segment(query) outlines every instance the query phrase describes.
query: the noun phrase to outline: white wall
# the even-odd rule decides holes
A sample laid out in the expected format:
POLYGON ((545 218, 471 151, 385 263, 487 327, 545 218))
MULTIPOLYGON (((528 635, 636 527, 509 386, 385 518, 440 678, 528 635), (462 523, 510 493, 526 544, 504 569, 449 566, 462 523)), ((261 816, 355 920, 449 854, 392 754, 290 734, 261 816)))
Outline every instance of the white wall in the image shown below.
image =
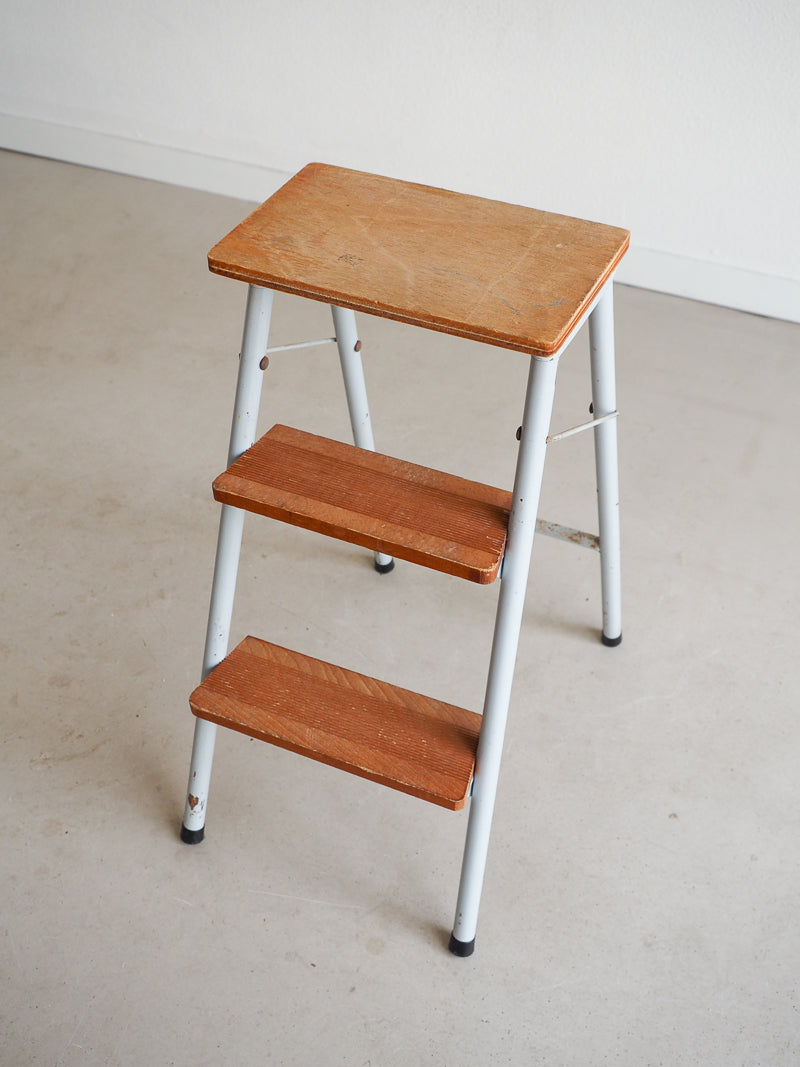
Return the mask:
POLYGON ((261 200, 288 174, 317 159, 624 225, 633 232, 633 249, 621 274, 623 280, 800 321, 800 119, 800 4, 795 0, 398 0, 135 0, 5 0, 0 9, 0 145, 261 200))

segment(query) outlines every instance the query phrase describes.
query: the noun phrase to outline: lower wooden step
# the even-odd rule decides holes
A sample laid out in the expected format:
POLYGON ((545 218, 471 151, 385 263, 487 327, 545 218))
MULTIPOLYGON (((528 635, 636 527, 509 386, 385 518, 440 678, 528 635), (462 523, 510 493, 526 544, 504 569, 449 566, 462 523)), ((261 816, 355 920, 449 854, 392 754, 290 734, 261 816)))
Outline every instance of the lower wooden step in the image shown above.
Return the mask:
POLYGON ((492 583, 498 575, 505 547, 511 499, 509 492, 277 424, 214 481, 214 497, 219 501, 482 584, 492 583))
POLYGON ((455 811, 463 808, 471 786, 481 716, 252 637, 245 638, 190 696, 191 709, 197 716, 455 811))

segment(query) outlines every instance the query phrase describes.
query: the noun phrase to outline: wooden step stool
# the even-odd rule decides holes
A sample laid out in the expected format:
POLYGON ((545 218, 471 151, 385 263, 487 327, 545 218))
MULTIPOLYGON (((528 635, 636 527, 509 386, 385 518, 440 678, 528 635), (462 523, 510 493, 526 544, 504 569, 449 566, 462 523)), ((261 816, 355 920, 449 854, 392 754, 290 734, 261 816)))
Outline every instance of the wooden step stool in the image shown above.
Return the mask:
POLYGON ((214 482, 214 497, 223 504, 201 683, 189 700, 197 719, 182 837, 191 844, 203 839, 216 725, 223 725, 456 811, 472 798, 451 947, 459 957, 472 954, 535 528, 600 548, 604 644, 621 641, 619 517, 612 286, 614 272, 628 246, 629 234, 617 228, 319 164, 310 164, 232 231, 208 254, 211 271, 246 282, 249 288, 227 470, 214 482), (396 557, 481 584, 502 580, 482 716, 250 637, 227 654, 245 510, 364 546, 374 552, 376 570, 387 573, 396 557), (364 312, 518 351, 530 357, 530 370, 512 493, 375 453, 354 312, 364 312), (255 443, 255 433, 274 289, 326 302, 332 309, 355 445, 344 444, 278 425, 255 443), (591 426, 595 432, 599 537, 536 521, 546 447, 550 440, 591 426), (548 435, 559 357, 587 317, 590 331, 593 420, 564 434, 548 435))

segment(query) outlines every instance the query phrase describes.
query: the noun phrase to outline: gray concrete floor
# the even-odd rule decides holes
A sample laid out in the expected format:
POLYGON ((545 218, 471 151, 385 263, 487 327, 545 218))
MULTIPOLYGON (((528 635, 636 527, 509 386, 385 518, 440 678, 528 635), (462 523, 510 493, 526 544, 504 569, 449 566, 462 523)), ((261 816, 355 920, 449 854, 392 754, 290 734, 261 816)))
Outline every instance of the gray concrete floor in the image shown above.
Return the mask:
MULTIPOLYGON (((209 484, 224 464, 245 288, 206 273, 205 251, 244 215, 242 202, 12 154, 2 154, 2 478, 3 846, 0 852, 0 1060, 7 1065, 316 1064, 776 1065, 800 1062, 797 591, 800 327, 623 287, 616 289, 624 535, 625 642, 615 651, 599 645, 599 570, 593 553, 543 539, 537 542, 475 956, 460 961, 446 951, 467 819, 237 735, 220 732, 205 843, 191 848, 178 840, 193 723, 186 698, 198 680, 218 515, 209 484)), ((233 638, 250 632, 479 711, 497 592, 403 564, 379 578, 361 550, 260 519, 248 521, 233 638)), ((526 357, 362 317, 365 362, 380 450, 499 485, 511 481, 526 357)), ((334 348, 273 357, 261 410, 264 429, 278 420, 347 440, 349 430, 334 348)), ((542 516, 594 528, 592 445, 585 434, 550 449, 542 516)), ((582 421, 589 397, 585 335, 562 360, 556 427, 582 421)), ((276 296, 274 340, 281 343, 330 333, 326 308, 276 296)))

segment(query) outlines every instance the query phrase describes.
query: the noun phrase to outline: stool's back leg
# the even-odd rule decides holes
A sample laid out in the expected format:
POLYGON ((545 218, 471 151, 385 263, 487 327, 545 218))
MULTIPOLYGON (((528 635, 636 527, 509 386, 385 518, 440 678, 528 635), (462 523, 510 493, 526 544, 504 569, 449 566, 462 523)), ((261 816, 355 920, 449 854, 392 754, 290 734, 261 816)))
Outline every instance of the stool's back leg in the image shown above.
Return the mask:
POLYGON ((477 752, 474 782, 454 927, 450 941, 450 950, 458 956, 470 955, 473 949, 508 711, 531 557, 557 371, 558 355, 548 359, 532 357, 504 561, 480 736, 477 752))
MULTIPOLYGON (((360 347, 354 311, 331 305, 331 308, 354 441, 357 447, 375 452, 375 447, 362 362, 360 355, 360 347)), ((375 566, 379 573, 386 573, 393 568, 394 562, 391 556, 381 553, 375 553, 375 566)))
MULTIPOLYGON (((273 297, 272 290, 253 286, 249 288, 228 455, 228 466, 255 442, 263 376, 260 364, 267 347, 273 297)), ((202 671, 203 680, 227 654, 245 511, 229 506, 222 506, 202 671)), ((197 843, 203 836, 217 725, 198 718, 196 722, 185 812, 181 838, 188 843, 197 843)))
MULTIPOLYGON (((621 642, 621 592, 619 491, 617 437, 617 421, 612 419, 595 427, 594 432, 598 502, 603 622, 602 639, 604 644, 614 646, 621 642)), ((616 412, 615 359, 613 301, 613 282, 609 281, 603 294, 590 315, 589 322, 593 406, 594 418, 616 412)))

